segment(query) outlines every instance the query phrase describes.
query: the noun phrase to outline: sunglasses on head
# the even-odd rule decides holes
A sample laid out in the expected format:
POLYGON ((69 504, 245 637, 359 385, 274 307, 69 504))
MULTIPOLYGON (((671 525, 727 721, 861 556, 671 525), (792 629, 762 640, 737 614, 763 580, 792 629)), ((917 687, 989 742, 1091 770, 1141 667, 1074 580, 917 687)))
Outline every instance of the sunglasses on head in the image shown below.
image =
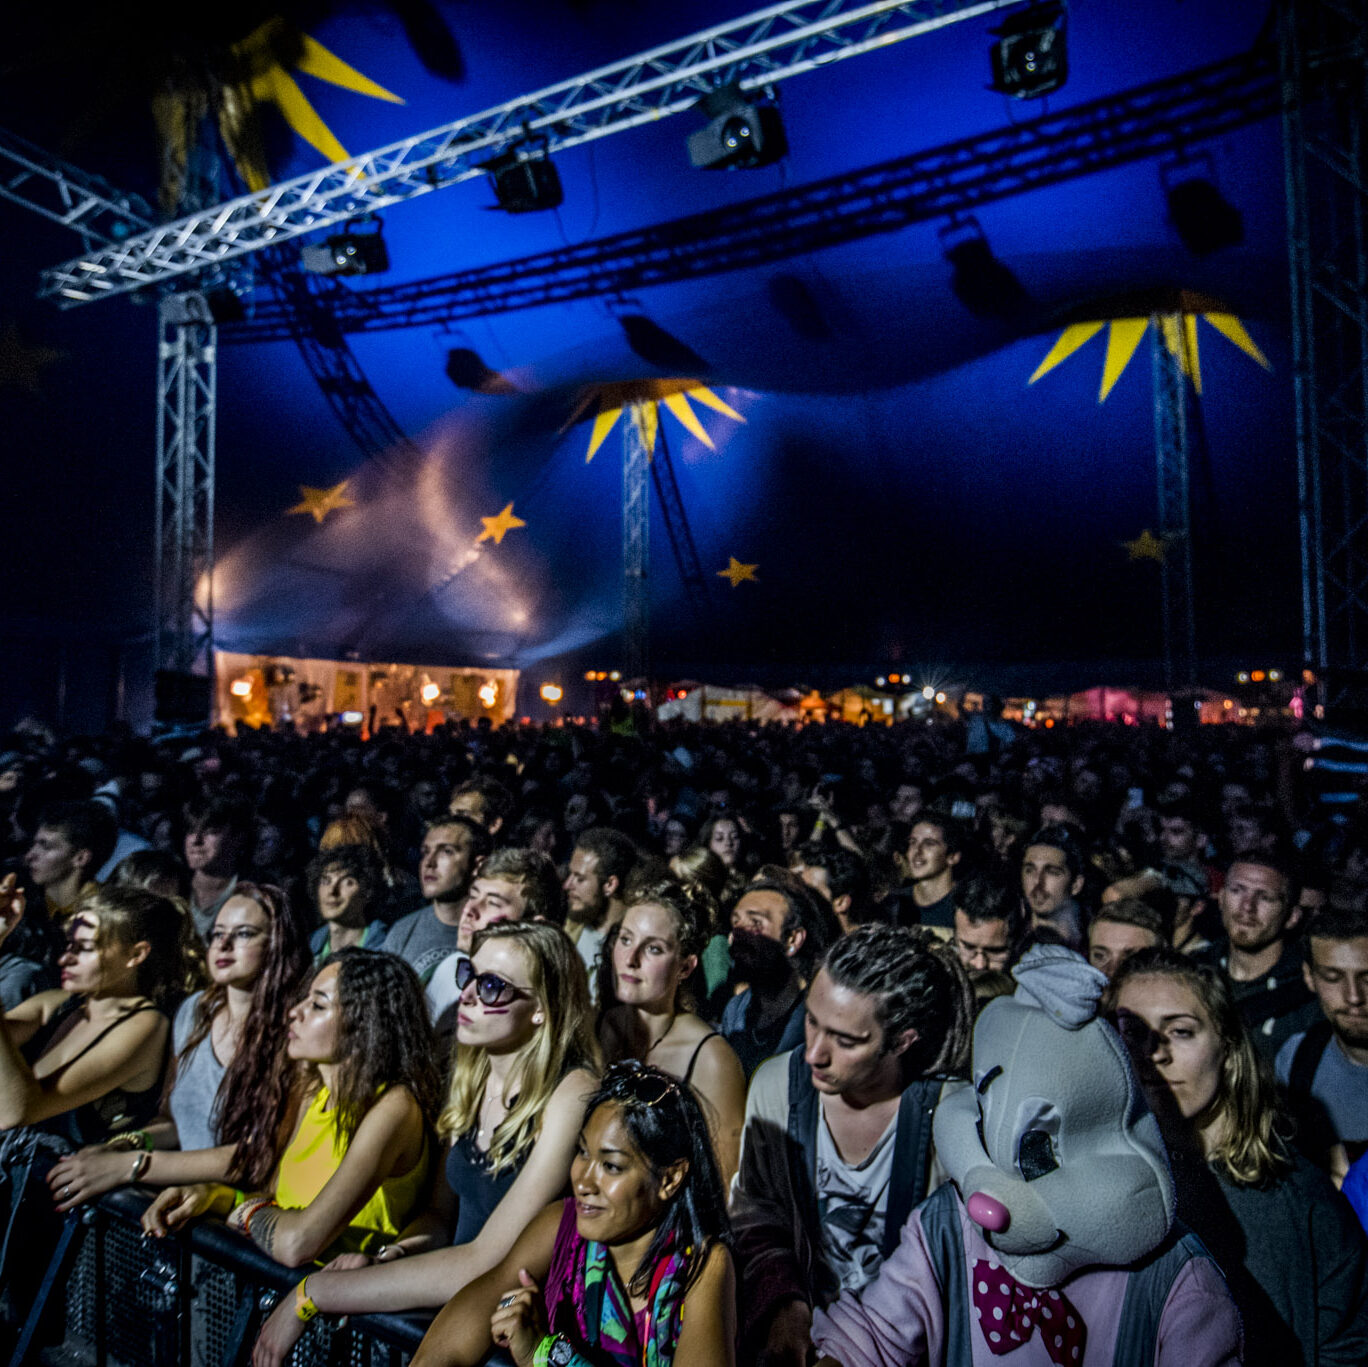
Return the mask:
POLYGON ((636 1060, 626 1060, 609 1066, 603 1076, 601 1090, 618 1101, 652 1107, 680 1093, 680 1085, 676 1079, 660 1070, 643 1064, 636 1060))
POLYGON ((508 1005, 519 997, 530 997, 531 994, 492 972, 477 973, 472 960, 466 958, 458 961, 455 978, 458 991, 462 993, 474 981, 476 998, 487 1007, 508 1005))

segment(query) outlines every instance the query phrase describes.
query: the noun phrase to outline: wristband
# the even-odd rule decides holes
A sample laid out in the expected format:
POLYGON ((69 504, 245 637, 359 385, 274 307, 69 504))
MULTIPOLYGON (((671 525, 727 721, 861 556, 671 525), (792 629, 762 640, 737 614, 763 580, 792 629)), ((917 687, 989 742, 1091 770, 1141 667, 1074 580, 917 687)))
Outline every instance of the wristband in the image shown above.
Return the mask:
POLYGON ((533 1362, 533 1367, 548 1367, 551 1351, 557 1340, 556 1334, 547 1334, 540 1341, 534 1351, 533 1362))
POLYGON ((233 1209, 235 1209, 247 1200, 247 1194, 240 1190, 235 1188, 231 1190, 233 1198, 233 1209))
POLYGON ((306 1324, 320 1313, 319 1309, 308 1295, 306 1288, 307 1276, 295 1287, 295 1310, 296 1318, 301 1322, 306 1324))

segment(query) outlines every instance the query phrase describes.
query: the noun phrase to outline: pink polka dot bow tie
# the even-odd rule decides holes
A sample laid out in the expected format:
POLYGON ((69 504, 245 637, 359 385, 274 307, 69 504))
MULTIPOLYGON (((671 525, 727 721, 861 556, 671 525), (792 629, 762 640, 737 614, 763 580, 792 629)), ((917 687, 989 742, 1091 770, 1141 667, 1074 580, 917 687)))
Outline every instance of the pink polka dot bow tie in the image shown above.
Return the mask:
POLYGON ((1022 1285, 1002 1268, 978 1259, 973 1268, 973 1302, 980 1329, 992 1353, 1000 1356, 1023 1346, 1038 1329, 1049 1358, 1059 1367, 1078 1367, 1082 1360, 1087 1327, 1075 1308, 1063 1294, 1056 1290, 1040 1290, 1022 1285))

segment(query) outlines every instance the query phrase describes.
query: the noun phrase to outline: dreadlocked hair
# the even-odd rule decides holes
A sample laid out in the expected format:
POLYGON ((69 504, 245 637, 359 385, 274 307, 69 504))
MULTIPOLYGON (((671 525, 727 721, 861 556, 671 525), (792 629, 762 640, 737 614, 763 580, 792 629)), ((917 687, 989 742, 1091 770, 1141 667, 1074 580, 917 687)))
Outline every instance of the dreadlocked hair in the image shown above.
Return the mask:
POLYGON ((963 1071, 967 1065, 975 1013, 973 985, 951 947, 921 929, 872 923, 860 925, 832 945, 820 965, 835 985, 875 999, 875 1014, 883 1032, 886 1047, 892 1048, 909 1029, 917 1035, 905 1054, 905 1066, 914 1076, 963 1071))
MULTIPOLYGON (((236 1146, 229 1175, 234 1184, 256 1189, 266 1183, 276 1157, 276 1142, 289 1111, 296 1070, 279 1043, 288 1029, 287 1017, 299 998, 311 962, 306 929, 281 888, 239 880, 231 895, 256 903, 268 921, 267 940, 260 973, 255 980, 246 1018, 248 1025, 220 1084, 211 1120, 219 1144, 236 1146)), ((183 1067, 211 1030, 216 1015, 227 1006, 227 987, 211 982, 197 1002, 191 1030, 177 1060, 183 1067)))

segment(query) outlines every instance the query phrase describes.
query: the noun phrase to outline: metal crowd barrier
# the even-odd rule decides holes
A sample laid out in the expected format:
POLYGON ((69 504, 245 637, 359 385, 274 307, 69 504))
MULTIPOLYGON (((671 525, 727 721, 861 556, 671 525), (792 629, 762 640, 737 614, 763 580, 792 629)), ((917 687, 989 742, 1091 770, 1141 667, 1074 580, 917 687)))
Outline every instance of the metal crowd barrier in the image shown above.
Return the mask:
MULTIPOLYGON (((247 1367, 260 1324, 282 1295, 292 1292, 304 1271, 284 1268, 218 1220, 201 1220, 181 1235, 155 1241, 142 1238, 139 1220, 154 1194, 147 1188, 123 1188, 68 1216, 34 1305, 30 1307, 10 1361, 10 1367, 38 1367, 45 1311, 64 1326, 63 1359, 99 1367, 247 1367)), ((291 1367, 401 1367, 416 1349, 432 1319, 428 1314, 379 1314, 338 1319, 321 1315, 312 1322, 287 1361, 291 1367)))

